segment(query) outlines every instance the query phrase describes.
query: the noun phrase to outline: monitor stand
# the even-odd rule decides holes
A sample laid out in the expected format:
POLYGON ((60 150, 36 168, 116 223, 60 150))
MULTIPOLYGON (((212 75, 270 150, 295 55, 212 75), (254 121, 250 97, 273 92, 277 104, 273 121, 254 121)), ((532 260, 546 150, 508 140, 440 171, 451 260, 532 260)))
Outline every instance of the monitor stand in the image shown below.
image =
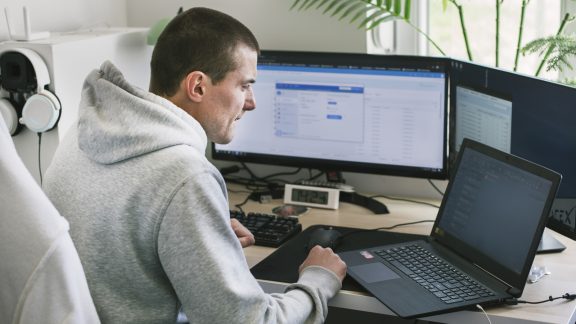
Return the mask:
POLYGON ((341 171, 335 170, 323 170, 326 176, 327 183, 336 184, 341 185, 334 187, 341 190, 339 196, 339 201, 357 205, 365 208, 369 210, 375 214, 388 214, 389 210, 385 204, 375 199, 370 197, 364 196, 355 192, 352 186, 345 185, 346 182, 343 176, 341 171))
POLYGON ((388 214, 389 212, 387 206, 381 202, 373 198, 361 195, 355 192, 351 192, 341 191, 339 197, 340 202, 345 202, 361 206, 371 211, 375 214, 388 214))
POLYGON ((564 245, 550 234, 545 232, 543 234, 537 250, 537 253, 549 253, 562 252, 565 248, 566 250, 566 246, 564 245))

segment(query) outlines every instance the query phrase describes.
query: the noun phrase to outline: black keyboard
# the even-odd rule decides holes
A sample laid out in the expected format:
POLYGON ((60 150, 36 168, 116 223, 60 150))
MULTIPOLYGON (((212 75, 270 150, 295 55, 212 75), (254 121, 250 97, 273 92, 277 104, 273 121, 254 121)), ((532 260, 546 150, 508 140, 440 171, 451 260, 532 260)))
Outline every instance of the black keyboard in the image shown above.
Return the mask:
POLYGON ((236 219, 252 232, 255 238, 255 245, 273 247, 278 247, 289 239, 302 231, 302 226, 299 222, 298 218, 294 217, 285 217, 269 214, 248 212, 248 214, 235 210, 230 210, 230 217, 236 219))
POLYGON ((405 274, 439 298, 445 303, 450 304, 479 298, 493 295, 493 293, 482 285, 423 248, 416 245, 409 245, 378 251, 375 253, 389 262, 405 274))

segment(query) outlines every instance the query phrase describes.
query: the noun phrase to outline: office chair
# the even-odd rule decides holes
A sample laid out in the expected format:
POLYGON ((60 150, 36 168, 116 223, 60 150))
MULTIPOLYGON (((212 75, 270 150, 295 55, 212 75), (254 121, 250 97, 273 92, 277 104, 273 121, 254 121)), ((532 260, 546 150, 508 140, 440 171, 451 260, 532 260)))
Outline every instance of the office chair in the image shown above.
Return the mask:
POLYGON ((84 324, 100 323, 97 313, 90 294, 82 266, 75 247, 68 233, 69 224, 58 212, 29 173, 17 153, 4 121, 0 115, 0 322, 5 323, 21 324, 28 323, 80 323, 84 324))

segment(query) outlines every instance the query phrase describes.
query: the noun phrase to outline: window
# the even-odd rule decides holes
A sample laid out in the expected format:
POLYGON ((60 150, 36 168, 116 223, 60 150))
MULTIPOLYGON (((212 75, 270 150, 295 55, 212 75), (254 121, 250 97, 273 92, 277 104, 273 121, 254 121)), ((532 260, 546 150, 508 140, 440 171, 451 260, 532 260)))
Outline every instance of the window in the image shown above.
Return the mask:
MULTIPOLYGON (((457 2, 462 5, 473 62, 496 67, 495 51, 496 9, 495 1, 477 0, 458 0, 457 2)), ((469 60, 464 44, 458 11, 455 5, 450 2, 444 12, 441 1, 427 1, 429 22, 428 29, 429 36, 443 49, 447 56, 469 60)), ((560 25, 562 1, 540 0, 531 0, 526 7, 523 27, 522 46, 535 39, 542 37, 555 35, 560 25)), ((499 67, 512 70, 515 65, 514 61, 518 39, 519 24, 522 4, 522 0, 501 1, 500 14, 499 67)), ((541 60, 538 54, 524 55, 520 54, 516 71, 533 76, 541 60)), ((540 73, 541 77, 557 79, 557 71, 548 72, 544 70, 540 73)), ((433 55, 441 55, 434 47, 428 44, 428 54, 433 55)), ((419 1, 420 5, 424 5, 424 1, 419 1)))
MULTIPOLYGON (((411 21, 419 26, 444 51, 445 55, 453 58, 469 60, 464 44, 458 11, 455 5, 449 2, 445 11, 440 0, 414 0, 411 21)), ((462 5, 473 61, 482 65, 495 66, 495 20, 496 16, 495 1, 477 0, 456 0, 462 5)), ((391 54, 407 54, 441 56, 440 52, 421 34, 417 33, 415 29, 400 21, 382 23, 377 30, 368 32, 368 53, 391 54)), ((523 27, 522 46, 537 38, 555 35, 560 25, 563 11, 574 12, 576 5, 570 5, 571 1, 553 0, 529 0, 526 8, 523 27)), ((499 67, 513 71, 518 34, 522 0, 501 1, 500 16, 499 67)), ((529 75, 534 75, 541 60, 538 54, 524 55, 520 54, 516 71, 529 75)), ((555 71, 548 72, 543 69, 539 76, 556 80, 559 73, 555 71)), ((575 30, 568 24, 565 29, 564 34, 571 34, 575 30)))

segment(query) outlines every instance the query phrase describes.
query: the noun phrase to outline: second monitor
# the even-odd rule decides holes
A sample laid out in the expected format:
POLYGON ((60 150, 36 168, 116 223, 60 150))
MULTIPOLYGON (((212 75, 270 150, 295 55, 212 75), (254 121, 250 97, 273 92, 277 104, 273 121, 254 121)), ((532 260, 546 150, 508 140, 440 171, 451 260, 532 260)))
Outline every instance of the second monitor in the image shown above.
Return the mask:
POLYGON ((548 223, 548 227, 566 236, 576 239, 576 169, 573 164, 576 159, 576 133, 573 126, 576 115, 576 88, 508 71, 483 66, 472 63, 452 60, 451 89, 456 95, 451 107, 452 132, 451 155, 455 157, 463 138, 468 137, 539 164, 561 173, 563 177, 548 223))

